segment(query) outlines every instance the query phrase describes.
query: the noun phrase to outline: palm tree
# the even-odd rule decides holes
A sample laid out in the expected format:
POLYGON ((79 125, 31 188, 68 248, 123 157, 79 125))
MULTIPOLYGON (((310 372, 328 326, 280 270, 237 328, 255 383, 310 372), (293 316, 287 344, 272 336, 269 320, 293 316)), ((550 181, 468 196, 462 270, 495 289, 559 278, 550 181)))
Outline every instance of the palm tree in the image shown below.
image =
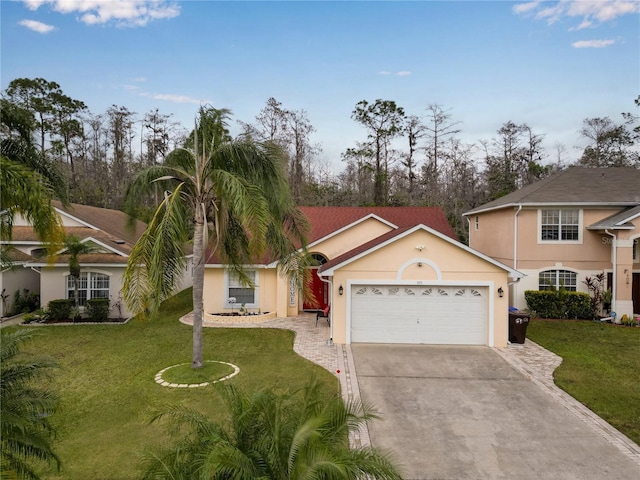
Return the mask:
POLYGON ((3 328, 0 332, 0 408, 1 416, 0 429, 1 433, 0 446, 0 478, 33 479, 39 478, 32 465, 33 460, 54 463, 60 468, 60 460, 52 450, 50 443, 54 433, 47 417, 57 409, 58 397, 39 382, 55 364, 50 358, 28 358, 19 355, 21 344, 34 334, 27 330, 10 331, 3 328))
POLYGON ((64 240, 64 250, 69 256, 68 260, 70 277, 72 277, 74 288, 74 304, 76 309, 79 308, 79 285, 81 274, 81 269, 79 261, 79 255, 87 254, 92 252, 96 249, 90 243, 82 242, 76 235, 67 235, 64 240))
MULTIPOLYGON (((14 218, 18 214, 25 218, 33 227, 38 237, 47 243, 49 254, 53 254, 62 241, 63 231, 60 219, 51 203, 52 193, 45 178, 25 165, 16 161, 11 160, 4 156, 0 155, 0 183, 2 187, 0 191, 0 234, 3 240, 10 240, 14 218)), ((3 269, 9 266, 8 260, 3 252, 1 260, 1 265, 3 269)))
MULTIPOLYGON (((136 176, 126 193, 130 212, 143 196, 157 191, 163 192, 163 198, 142 236, 132 250, 124 276, 124 299, 129 309, 135 313, 156 310, 161 302, 175 291, 185 264, 183 245, 191 234, 193 243, 193 368, 201 368, 203 364, 202 330, 204 267, 209 256, 215 254, 234 269, 247 284, 252 283, 240 266, 251 261, 258 261, 267 250, 275 258, 281 259, 280 273, 303 272, 306 257, 296 254, 298 245, 305 244, 306 221, 293 202, 286 179, 284 153, 275 144, 256 143, 247 138, 231 139, 227 128, 228 110, 201 106, 194 130, 183 147, 169 154, 163 165, 149 167, 136 176)), ((303 285, 302 275, 295 275, 299 285, 303 285)))
POLYGON ((177 432, 186 431, 174 444, 147 457, 145 479, 249 480, 356 479, 401 479, 389 454, 370 447, 349 448, 349 434, 358 430, 366 421, 377 418, 368 406, 360 402, 345 404, 338 395, 327 398, 317 382, 313 382, 294 393, 280 393, 271 388, 260 391, 250 396, 231 386, 223 390, 223 397, 229 411, 229 418, 222 424, 216 424, 201 413, 176 406, 155 417, 154 421, 167 417, 169 432, 175 436, 177 432))

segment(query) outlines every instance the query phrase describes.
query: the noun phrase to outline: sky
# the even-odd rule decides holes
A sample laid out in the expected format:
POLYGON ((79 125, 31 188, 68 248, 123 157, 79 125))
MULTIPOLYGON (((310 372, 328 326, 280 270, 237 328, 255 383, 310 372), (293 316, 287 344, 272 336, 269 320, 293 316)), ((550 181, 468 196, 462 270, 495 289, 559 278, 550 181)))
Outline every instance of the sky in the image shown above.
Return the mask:
POLYGON ((57 0, 0 0, 0 79, 3 92, 13 78, 41 78, 58 83, 66 95, 84 102, 92 113, 103 113, 110 105, 126 106, 140 117, 156 108, 189 129, 201 103, 232 110, 233 119, 251 123, 271 96, 289 110, 304 110, 316 130, 311 139, 324 149, 319 158, 336 173, 343 168, 339 154, 366 138, 366 131, 350 117, 359 100, 393 100, 410 115, 424 115, 428 106, 436 103, 449 112, 461 131, 459 137, 468 144, 491 139, 504 122, 527 123, 535 133, 544 135, 544 145, 551 153, 559 142, 566 147, 566 160, 576 160, 585 144, 578 133, 584 119, 607 116, 621 123, 621 112, 637 112, 632 101, 640 94, 640 2, 634 0, 491 1, 281 1, 57 0))

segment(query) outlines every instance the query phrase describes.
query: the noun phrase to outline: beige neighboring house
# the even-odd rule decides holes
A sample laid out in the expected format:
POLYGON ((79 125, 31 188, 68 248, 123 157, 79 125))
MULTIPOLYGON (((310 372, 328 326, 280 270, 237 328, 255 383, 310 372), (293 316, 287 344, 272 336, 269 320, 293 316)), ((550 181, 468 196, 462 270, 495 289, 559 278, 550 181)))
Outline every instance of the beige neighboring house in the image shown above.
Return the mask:
POLYGON ((525 278, 510 287, 510 304, 525 309, 524 290, 535 290, 564 285, 567 290, 588 292, 584 279, 604 272, 607 278, 606 285, 613 293, 612 310, 616 312, 618 319, 624 314, 640 313, 640 170, 632 168, 592 168, 572 167, 465 213, 469 223, 469 246, 525 274, 525 278))
MULTIPOLYGON (((109 298, 111 302, 110 317, 117 317, 121 315, 128 317, 130 313, 121 301, 122 296, 123 274, 131 249, 146 227, 143 222, 135 221, 133 228, 127 228, 128 216, 120 211, 76 204, 64 207, 58 202, 54 202, 54 206, 62 221, 66 234, 75 236, 94 247, 94 252, 79 256, 81 268, 81 279, 79 292, 81 311, 87 299, 94 298, 109 298), (121 305, 121 311, 117 307, 118 301, 121 305)), ((15 290, 26 288, 39 294, 41 306, 45 308, 52 299, 73 298, 73 282, 69 276, 68 257, 63 248, 52 262, 47 262, 45 245, 38 239, 32 227, 21 218, 17 218, 14 223, 11 242, 2 242, 10 247, 14 258, 14 268, 3 271, 0 275, 0 286, 9 296, 8 301, 12 301, 15 290)), ((181 282, 181 290, 192 284, 191 256, 181 282)), ((7 305, 7 310, 11 311, 11 305, 7 305)))
POLYGON ((522 277, 519 272, 459 242, 443 211, 438 207, 300 207, 312 226, 308 249, 319 265, 312 269, 312 288, 316 302, 302 298, 294 283, 278 273, 276 259, 245 266, 255 286, 242 285, 226 266, 213 260, 207 263, 205 271, 205 318, 238 309, 241 303, 250 312, 270 312, 280 317, 296 316, 302 311, 315 311, 330 305, 330 339, 339 344, 361 342, 374 343, 462 344, 475 345, 506 346, 508 334, 508 283, 522 277), (235 298, 235 304, 228 303, 230 298, 235 298))

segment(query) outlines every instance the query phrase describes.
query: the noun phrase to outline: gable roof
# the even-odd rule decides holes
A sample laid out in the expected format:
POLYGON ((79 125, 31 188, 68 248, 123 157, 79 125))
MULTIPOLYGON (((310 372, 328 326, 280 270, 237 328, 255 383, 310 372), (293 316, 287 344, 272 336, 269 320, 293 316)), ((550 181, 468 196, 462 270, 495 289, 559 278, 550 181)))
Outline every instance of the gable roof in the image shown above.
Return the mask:
POLYGON ((510 278, 523 278, 524 274, 481 253, 427 226, 421 224, 411 227, 406 227, 397 229, 386 233, 335 258, 320 266, 318 270, 318 275, 323 276, 332 276, 336 270, 360 258, 400 239, 418 230, 423 230, 447 242, 508 272, 510 278))
POLYGON ((546 204, 561 205, 588 205, 617 206, 622 207, 640 205, 640 169, 631 167, 595 168, 577 167, 571 167, 488 203, 464 213, 465 216, 492 210, 521 205, 542 205, 546 204))
MULTIPOLYGON (((52 201, 53 205, 60 215, 73 220, 83 226, 64 226, 65 235, 74 235, 81 241, 90 241, 102 248, 94 253, 79 255, 81 265, 94 264, 123 265, 127 263, 128 256, 137 240, 146 228, 146 224, 137 220, 133 221, 132 227, 129 229, 129 216, 123 212, 115 210, 76 204, 64 206, 58 201, 52 201)), ((31 226, 14 226, 12 230, 12 238, 10 243, 15 244, 20 243, 38 245, 42 243, 31 226)), ((60 255, 56 256, 54 265, 68 264, 68 256, 62 250, 60 255)), ((30 258, 29 266, 53 266, 42 259, 30 258)))
POLYGON ((309 245, 368 218, 375 218, 388 224, 393 228, 412 227, 419 224, 428 226, 456 240, 458 237, 446 217, 441 207, 298 207, 308 219, 311 227, 311 233, 309 237, 309 245))
POLYGON ((640 216, 640 204, 639 206, 628 209, 610 216, 595 223, 587 227, 587 229, 592 230, 612 229, 625 230, 625 229, 632 230, 636 228, 631 222, 640 216))
POLYGON ((107 233, 117 241, 123 241, 131 245, 135 244, 146 228, 146 224, 138 220, 132 221, 130 229, 129 222, 129 216, 122 211, 85 205, 75 204, 71 204, 66 208, 58 201, 54 201, 53 204, 60 213, 65 214, 83 223, 89 228, 98 229, 107 233))
MULTIPOLYGON (((387 225, 394 230, 409 228, 419 224, 427 225, 440 233, 457 241, 458 237, 441 207, 343 207, 303 206, 298 208, 306 217, 309 222, 310 228, 308 243, 310 247, 339 233, 353 226, 373 218, 387 225)), ((268 255, 256 263, 273 266, 278 259, 268 255)), ((218 255, 214 255, 207 261, 207 265, 220 265, 221 261, 218 255)), ((207 252, 208 259, 211 252, 207 252)))

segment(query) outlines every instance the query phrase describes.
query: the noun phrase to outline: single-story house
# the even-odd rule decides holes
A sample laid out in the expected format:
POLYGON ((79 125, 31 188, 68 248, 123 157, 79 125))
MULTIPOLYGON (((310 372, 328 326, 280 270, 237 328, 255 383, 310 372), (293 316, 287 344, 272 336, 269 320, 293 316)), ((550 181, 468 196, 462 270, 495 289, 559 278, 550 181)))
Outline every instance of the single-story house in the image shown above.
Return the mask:
MULTIPOLYGON (((111 302, 110 317, 130 316, 122 301, 123 274, 132 248, 147 226, 143 222, 135 221, 132 226, 128 226, 129 216, 121 211, 77 204, 63 205, 55 200, 54 206, 62 222, 66 235, 74 235, 82 242, 93 246, 93 252, 79 256, 81 271, 79 294, 81 312, 88 298, 109 298, 111 302)), ((52 261, 46 257, 46 246, 36 235, 32 227, 23 219, 19 217, 14 222, 11 240, 2 242, 13 251, 14 267, 0 273, 0 285, 8 296, 5 308, 9 313, 12 309, 11 300, 15 290, 27 289, 40 295, 40 303, 43 308, 53 299, 74 298, 73 282, 69 274, 68 256, 63 247, 52 261)), ((192 283, 192 273, 191 256, 188 256, 187 266, 181 281, 180 289, 188 288, 192 283)))
POLYGON ((331 340, 343 344, 356 342, 387 343, 460 344, 506 346, 508 337, 508 300, 505 296, 509 283, 522 277, 521 273, 459 242, 442 209, 438 207, 299 207, 308 219, 311 227, 308 250, 319 266, 312 268, 312 288, 316 302, 302 298, 295 284, 279 274, 276 260, 244 266, 254 282, 253 286, 242 285, 226 265, 211 260, 205 267, 204 306, 205 317, 238 309, 238 303, 251 312, 274 312, 281 317, 297 316, 301 311, 315 311, 330 305, 331 340), (236 304, 228 302, 233 296, 236 304))

